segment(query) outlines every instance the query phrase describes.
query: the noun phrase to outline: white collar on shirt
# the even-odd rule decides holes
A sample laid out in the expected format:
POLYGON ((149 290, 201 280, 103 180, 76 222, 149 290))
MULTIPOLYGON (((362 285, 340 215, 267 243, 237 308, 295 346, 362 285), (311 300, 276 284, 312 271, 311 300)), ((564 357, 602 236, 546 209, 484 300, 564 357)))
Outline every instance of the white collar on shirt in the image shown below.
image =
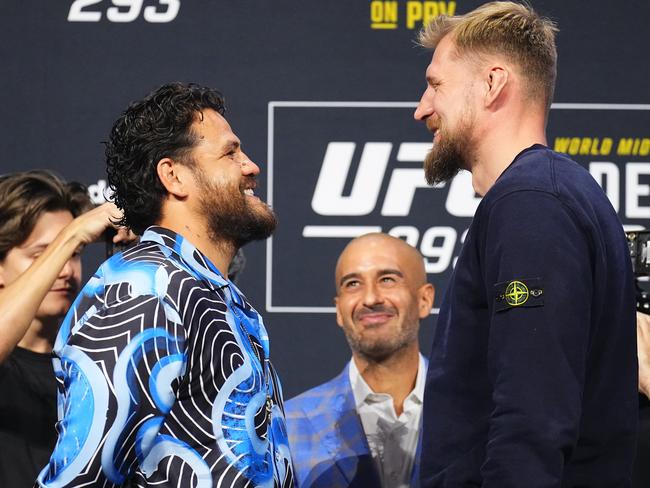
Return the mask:
POLYGON ((403 412, 397 417, 392 397, 386 393, 374 393, 360 374, 354 360, 350 361, 349 376, 355 402, 356 410, 361 422, 373 460, 377 469, 383 488, 409 488, 412 477, 421 422, 422 403, 426 373, 426 362, 420 353, 415 387, 405 399, 403 405, 403 412))
MULTIPOLYGON (((385 394, 373 392, 361 375, 355 363, 354 358, 349 361, 349 378, 352 389, 357 410, 365 403, 370 403, 385 398, 385 394)), ((420 404, 423 403, 424 390, 426 378, 426 364, 423 356, 420 352, 419 357, 418 371, 415 386, 411 393, 406 397, 405 401, 410 400, 420 404)))

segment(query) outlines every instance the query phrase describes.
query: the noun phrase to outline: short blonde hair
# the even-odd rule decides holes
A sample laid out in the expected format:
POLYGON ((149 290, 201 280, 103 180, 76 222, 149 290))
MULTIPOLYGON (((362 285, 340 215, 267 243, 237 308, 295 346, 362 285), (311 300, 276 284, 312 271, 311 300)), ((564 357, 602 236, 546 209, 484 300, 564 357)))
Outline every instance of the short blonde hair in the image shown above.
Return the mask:
POLYGON ((549 19, 540 16, 529 6, 507 1, 497 1, 485 4, 466 14, 458 16, 439 16, 421 30, 418 37, 419 44, 428 49, 435 49, 442 38, 450 33, 458 56, 475 56, 480 60, 483 55, 500 54, 509 57, 519 68, 528 88, 528 99, 542 99, 548 109, 552 101, 556 76, 557 54, 555 40, 555 35, 558 30, 556 24, 549 19))

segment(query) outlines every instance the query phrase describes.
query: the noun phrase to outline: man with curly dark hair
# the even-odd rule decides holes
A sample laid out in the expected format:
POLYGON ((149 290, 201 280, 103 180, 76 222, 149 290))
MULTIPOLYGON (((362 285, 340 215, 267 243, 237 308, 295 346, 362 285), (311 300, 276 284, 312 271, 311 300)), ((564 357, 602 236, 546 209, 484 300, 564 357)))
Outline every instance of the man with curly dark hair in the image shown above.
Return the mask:
POLYGON ((169 487, 241 487, 248 486, 293 487, 293 473, 287 441, 280 384, 269 359, 269 340, 261 317, 226 274, 236 250, 249 241, 269 237, 277 222, 272 210, 254 194, 259 167, 248 158, 224 116, 224 101, 217 91, 193 84, 171 83, 130 106, 115 123, 106 147, 109 183, 124 214, 123 223, 142 236, 140 244, 107 260, 84 288, 62 326, 54 350, 62 400, 58 444, 39 478, 39 486, 114 486, 119 485, 169 487))

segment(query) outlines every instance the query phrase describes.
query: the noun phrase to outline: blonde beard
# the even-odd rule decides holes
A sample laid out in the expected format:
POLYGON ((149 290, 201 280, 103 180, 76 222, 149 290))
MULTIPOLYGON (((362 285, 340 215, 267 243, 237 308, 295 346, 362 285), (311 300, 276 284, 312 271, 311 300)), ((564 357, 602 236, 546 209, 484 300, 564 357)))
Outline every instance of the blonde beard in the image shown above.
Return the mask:
POLYGON ((431 185, 451 180, 461 169, 469 169, 470 154, 475 146, 473 135, 474 129, 474 119, 468 111, 459 124, 458 127, 454 130, 454 134, 442 130, 439 132, 440 136, 440 141, 436 141, 431 149, 426 156, 423 164, 427 183, 431 185))

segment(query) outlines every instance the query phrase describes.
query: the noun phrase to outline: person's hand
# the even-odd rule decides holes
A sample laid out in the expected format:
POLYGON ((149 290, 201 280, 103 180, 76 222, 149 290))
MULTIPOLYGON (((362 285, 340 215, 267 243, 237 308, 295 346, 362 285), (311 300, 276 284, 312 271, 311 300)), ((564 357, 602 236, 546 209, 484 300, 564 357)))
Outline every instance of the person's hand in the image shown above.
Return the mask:
POLYGON ((637 313, 637 346, 639 369, 639 391, 649 398, 650 398, 650 315, 638 312, 637 313))
POLYGON ((69 233, 70 237, 76 240, 78 244, 82 246, 101 239, 106 229, 110 227, 116 228, 117 232, 113 239, 114 243, 122 242, 125 243, 131 242, 137 238, 131 231, 125 228, 116 226, 115 222, 122 218, 122 213, 113 202, 107 202, 79 216, 64 230, 69 233))

